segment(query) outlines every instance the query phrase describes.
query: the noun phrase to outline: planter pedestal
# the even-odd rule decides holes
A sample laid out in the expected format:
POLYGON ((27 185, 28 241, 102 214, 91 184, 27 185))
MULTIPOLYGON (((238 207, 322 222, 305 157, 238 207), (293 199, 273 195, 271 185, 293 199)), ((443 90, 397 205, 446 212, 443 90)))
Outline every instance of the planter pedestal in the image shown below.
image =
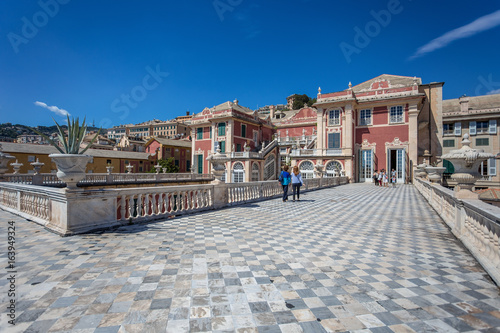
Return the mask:
POLYGON ((91 161, 92 157, 88 155, 74 154, 50 154, 49 157, 53 160, 56 165, 58 169, 57 173, 57 177, 67 184, 67 190, 77 190, 77 183, 85 178, 86 165, 91 161))

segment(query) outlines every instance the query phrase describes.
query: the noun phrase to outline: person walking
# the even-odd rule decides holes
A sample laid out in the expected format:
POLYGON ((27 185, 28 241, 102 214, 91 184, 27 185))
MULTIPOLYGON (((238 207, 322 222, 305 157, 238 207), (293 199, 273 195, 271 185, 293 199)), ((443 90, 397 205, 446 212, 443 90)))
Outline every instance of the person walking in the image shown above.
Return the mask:
POLYGON ((383 187, 388 187, 388 175, 386 171, 384 170, 383 169, 383 174, 382 179, 383 183, 383 187))
POLYGON ((392 187, 395 187, 396 185, 397 178, 396 177, 396 171, 393 169, 392 168, 391 175, 391 179, 392 187))
POLYGON ((289 168, 287 164, 283 168, 283 170, 280 175, 279 180, 282 186, 283 190, 283 202, 288 201, 288 188, 291 180, 291 176, 289 172, 288 171, 289 168))
POLYGON ((375 170, 372 177, 373 179, 373 183, 374 181, 375 186, 378 186, 378 170, 375 170))
POLYGON ((379 186, 383 186, 382 181, 383 173, 384 169, 382 169, 378 174, 378 180, 379 186))
POLYGON ((298 166, 294 166, 293 169, 291 176, 292 187, 293 193, 293 201, 295 201, 295 196, 297 192, 297 201, 300 201, 300 188, 303 184, 303 182, 301 174, 299 170, 298 166))

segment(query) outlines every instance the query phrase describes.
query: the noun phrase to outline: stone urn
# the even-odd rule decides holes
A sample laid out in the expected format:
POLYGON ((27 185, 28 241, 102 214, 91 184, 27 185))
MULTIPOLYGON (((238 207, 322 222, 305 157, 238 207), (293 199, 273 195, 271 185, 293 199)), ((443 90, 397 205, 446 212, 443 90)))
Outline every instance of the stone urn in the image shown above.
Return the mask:
POLYGON ((15 163, 10 163, 10 164, 13 168, 14 171, 13 174, 19 174, 19 171, 20 169, 23 165, 23 163, 19 163, 17 159, 16 159, 15 163))
POLYGON ((113 166, 109 165, 107 167, 106 165, 106 170, 108 175, 110 175, 112 172, 114 168, 113 166))
POLYGON ((156 169, 156 174, 159 174, 162 168, 162 166, 157 163, 158 164, 154 165, 155 171, 156 169))
POLYGON ((30 163, 31 166, 32 164, 34 171, 34 175, 39 175, 41 169, 45 164, 39 161, 38 157, 35 162, 30 163))
POLYGON ((222 177, 226 171, 225 164, 229 159, 226 154, 222 153, 221 153, 219 148, 217 148, 216 154, 213 154, 206 158, 212 165, 212 174, 213 174, 215 178, 214 183, 218 183, 222 182, 222 177))
POLYGON ((471 190, 476 180, 480 178, 478 170, 480 163, 488 159, 496 156, 490 153, 485 153, 483 149, 474 149, 470 147, 469 134, 466 133, 463 138, 461 148, 457 150, 453 150, 447 154, 443 155, 441 158, 447 160, 452 163, 456 171, 451 175, 451 179, 457 182, 457 185, 454 190, 455 192, 455 197, 466 199, 478 199, 478 195, 472 192, 471 190))
POLYGON ((2 153, 2 148, 0 143, 0 177, 1 179, 6 172, 7 172, 8 168, 8 162, 11 160, 15 159, 15 157, 3 152, 2 153))
POLYGON ((430 181, 434 184, 436 184, 441 183, 443 174, 446 169, 445 167, 429 166, 425 167, 425 169, 427 173, 427 176, 429 180, 430 181))
POLYGON ((425 169, 427 166, 427 164, 423 163, 418 165, 415 167, 415 175, 416 177, 425 178, 427 174, 426 170, 425 169))
POLYGON ((86 165, 92 160, 92 156, 79 154, 50 154, 49 156, 56 165, 58 170, 56 174, 59 179, 66 183, 68 189, 72 190, 77 189, 77 183, 85 178, 86 165))
POLYGON ((127 171, 125 172, 129 174, 132 173, 132 170, 134 166, 129 163, 129 164, 125 166, 125 167, 127 171))

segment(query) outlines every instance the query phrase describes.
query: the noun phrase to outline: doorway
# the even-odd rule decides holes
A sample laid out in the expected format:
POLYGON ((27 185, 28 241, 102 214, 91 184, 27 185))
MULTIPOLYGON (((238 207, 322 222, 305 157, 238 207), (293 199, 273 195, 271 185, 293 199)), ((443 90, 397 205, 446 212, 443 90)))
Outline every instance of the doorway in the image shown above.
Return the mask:
POLYGON ((388 176, 391 177, 391 173, 393 169, 396 171, 397 183, 405 183, 406 173, 406 153, 405 149, 389 149, 388 154, 388 169, 387 167, 388 176))

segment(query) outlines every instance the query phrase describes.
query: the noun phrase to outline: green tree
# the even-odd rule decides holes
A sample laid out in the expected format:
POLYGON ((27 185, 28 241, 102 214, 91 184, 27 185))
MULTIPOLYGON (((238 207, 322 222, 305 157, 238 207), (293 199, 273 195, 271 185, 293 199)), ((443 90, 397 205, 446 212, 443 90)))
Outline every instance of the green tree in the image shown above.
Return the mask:
POLYGON ((306 106, 311 106, 316 102, 316 98, 313 99, 308 96, 305 94, 300 95, 296 94, 294 94, 294 101, 292 107, 293 110, 297 110, 302 108, 306 106))
MULTIPOLYGON (((178 173, 179 171, 179 167, 175 165, 175 162, 174 157, 171 157, 166 160, 162 159, 158 160, 158 163, 162 168, 159 173, 163 173, 163 168, 165 168, 166 168, 166 173, 178 173)), ((156 169, 153 167, 147 172, 152 173, 156 173, 156 169)))

